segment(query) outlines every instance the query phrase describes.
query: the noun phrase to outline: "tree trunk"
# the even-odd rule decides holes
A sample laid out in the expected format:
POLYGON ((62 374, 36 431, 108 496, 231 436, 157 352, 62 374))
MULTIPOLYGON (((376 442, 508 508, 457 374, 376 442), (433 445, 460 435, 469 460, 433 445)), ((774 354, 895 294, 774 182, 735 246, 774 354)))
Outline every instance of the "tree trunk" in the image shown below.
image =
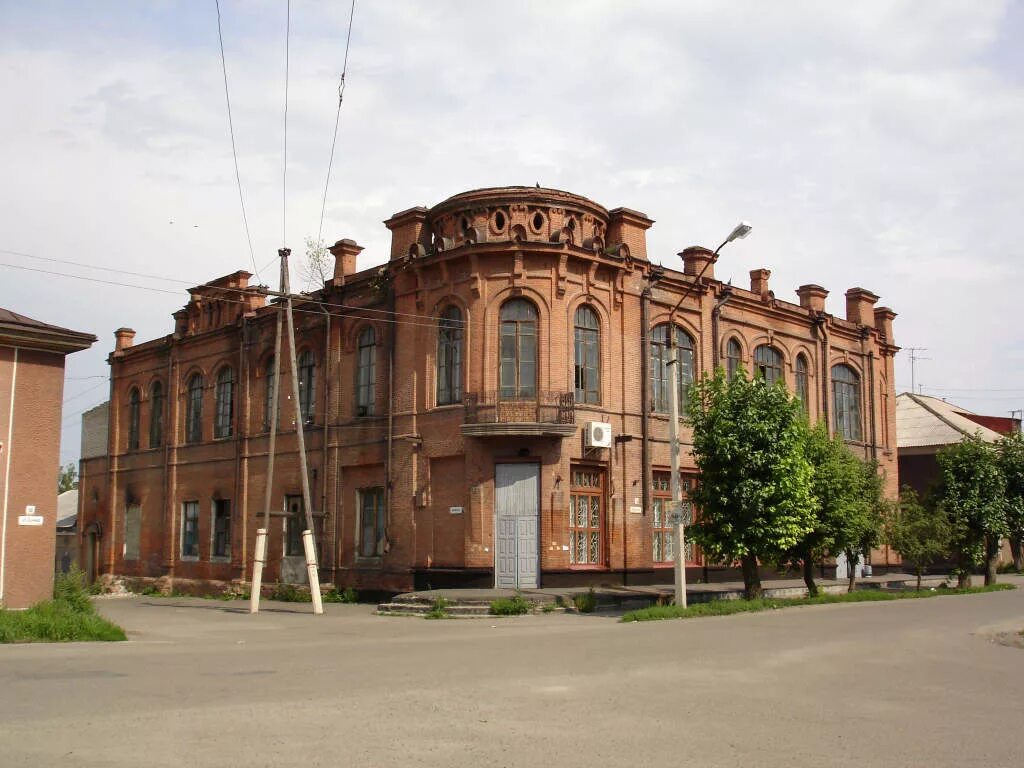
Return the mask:
POLYGON ((920 565, 916 565, 916 578, 917 576, 916 585, 916 591, 920 592, 922 588, 922 573, 923 569, 920 565))
POLYGON ((748 554, 741 557, 742 570, 743 574, 746 599, 758 599, 763 597, 763 592, 759 574, 758 565, 756 556, 748 554))
POLYGON ((808 592, 808 596, 813 597, 817 596, 819 591, 814 578, 814 564, 810 554, 806 554, 802 559, 803 576, 808 592))
POLYGON ((986 548, 986 560, 985 585, 989 586, 997 583, 997 571, 999 556, 999 537, 987 537, 985 542, 986 548))
POLYGON ((848 592, 854 592, 856 588, 856 565, 859 559, 859 553, 848 551, 846 551, 847 564, 848 570, 848 592))
POLYGON ((1024 571, 1024 552, 1022 552, 1022 539, 1013 536, 1010 541, 1010 546, 1011 554, 1013 559, 1014 569, 1019 572, 1024 571))
POLYGON ((957 570, 958 582, 957 587, 960 589, 970 588, 972 584, 971 571, 971 565, 964 552, 960 551, 958 559, 958 572, 957 570))

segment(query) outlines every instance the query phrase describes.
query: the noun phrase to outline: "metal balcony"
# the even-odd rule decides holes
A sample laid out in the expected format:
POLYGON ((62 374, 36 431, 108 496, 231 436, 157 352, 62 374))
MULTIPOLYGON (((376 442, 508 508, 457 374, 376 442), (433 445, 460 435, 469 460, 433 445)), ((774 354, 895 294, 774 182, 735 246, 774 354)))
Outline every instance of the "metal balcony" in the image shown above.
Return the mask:
POLYGON ((565 438, 576 433, 574 392, 537 391, 535 397, 503 397, 500 391, 468 393, 463 398, 465 414, 461 431, 464 436, 481 437, 532 436, 565 438))

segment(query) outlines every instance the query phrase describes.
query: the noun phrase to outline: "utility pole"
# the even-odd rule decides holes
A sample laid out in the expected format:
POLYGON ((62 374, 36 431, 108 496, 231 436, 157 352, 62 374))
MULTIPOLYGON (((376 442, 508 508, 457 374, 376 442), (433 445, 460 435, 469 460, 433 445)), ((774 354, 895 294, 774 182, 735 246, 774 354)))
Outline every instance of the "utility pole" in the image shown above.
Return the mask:
POLYGON ((679 426, 678 422, 679 406, 678 398, 679 380, 677 357, 675 315, 684 301, 701 282, 708 267, 717 261, 720 250, 733 240, 745 238, 753 228, 746 222, 740 222, 713 253, 693 282, 685 290, 670 314, 668 334, 669 358, 668 363, 669 405, 670 409, 669 430, 671 468, 670 489, 672 500, 670 514, 675 529, 674 550, 675 604, 683 608, 687 607, 685 561, 685 522, 682 511, 681 487, 679 477, 679 426))
POLYGON ((908 352, 908 354, 911 366, 911 393, 917 393, 916 386, 915 365, 917 361, 926 360, 931 360, 931 357, 923 357, 914 353, 926 351, 929 348, 910 347, 904 347, 908 352))
MULTIPOLYGON (((293 297, 290 292, 288 261, 291 251, 287 247, 278 250, 281 262, 281 295, 285 297, 285 314, 288 328, 292 389, 296 419, 296 434, 306 527, 302 534, 309 586, 315 615, 323 613, 313 530, 312 508, 308 472, 297 365, 296 342, 293 313, 293 297)), ((274 399, 267 487, 264 511, 264 526, 268 525, 276 428, 276 417, 279 406, 277 401, 280 367, 281 318, 279 309, 275 347, 275 369, 272 395, 274 399)), ((254 580, 250 608, 251 613, 258 612, 259 591, 256 582, 256 569, 259 568, 261 578, 266 554, 266 527, 262 536, 257 531, 257 556, 254 560, 254 580)))

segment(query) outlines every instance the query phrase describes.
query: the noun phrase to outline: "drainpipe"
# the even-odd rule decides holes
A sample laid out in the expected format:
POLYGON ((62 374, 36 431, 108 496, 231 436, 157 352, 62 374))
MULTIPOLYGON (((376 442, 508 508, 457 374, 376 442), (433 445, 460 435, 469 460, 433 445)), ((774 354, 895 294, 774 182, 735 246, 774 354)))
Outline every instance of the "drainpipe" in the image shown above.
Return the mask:
POLYGON ((829 357, 830 343, 826 317, 824 312, 819 312, 815 318, 816 327, 820 331, 821 339, 821 358, 820 362, 821 378, 821 416, 825 421, 827 432, 831 436, 834 432, 829 405, 829 382, 830 378, 829 363, 829 357))
MULTIPOLYGON (((385 502, 386 514, 385 537, 385 555, 390 550, 391 538, 392 504, 393 497, 392 486, 392 459, 394 412, 394 369, 395 351, 397 336, 397 323, 393 323, 389 332, 390 343, 388 347, 388 383, 387 387, 388 399, 387 438, 385 465, 385 502)), ((395 315, 395 301, 393 289, 389 288, 388 307, 389 313, 393 321, 395 315)))
MULTIPOLYGON (((165 533, 173 542, 173 503, 170 476, 171 470, 170 466, 172 458, 171 449, 172 441, 176 435, 174 421, 171 415, 172 408, 177 396, 177 388, 173 385, 174 379, 174 363, 177 345, 173 334, 169 340, 170 346, 168 352, 165 395, 164 400, 163 428, 161 437, 164 445, 163 480, 163 492, 165 527, 165 533)), ((173 560, 173 545, 168 559, 173 560)))
MULTIPOLYGON (((651 478, 649 421, 650 415, 649 370, 649 305, 651 296, 650 283, 641 292, 640 320, 641 324, 641 413, 642 440, 641 444, 642 456, 642 493, 643 515, 647 515, 650 505, 650 486, 651 478)), ((629 549, 624 536, 624 551, 629 549)))
POLYGON ((720 297, 713 308, 712 313, 712 375, 718 369, 720 356, 719 342, 720 328, 720 317, 722 309, 732 296, 732 287, 727 285, 722 287, 720 297))
POLYGON ((4 588, 6 541, 10 480, 10 470, 13 436, 17 379, 18 358, 19 348, 14 347, 10 388, 10 401, 8 419, 8 433, 0 451, 0 455, 4 462, 4 492, 2 510, 2 534, 0 534, 0 606, 4 595, 4 588))
POLYGON ((875 396, 874 357, 873 351, 867 349, 867 342, 871 333, 867 328, 863 328, 861 336, 862 358, 865 363, 868 374, 868 390, 869 396, 871 452, 872 459, 877 459, 877 444, 876 421, 875 396))
MULTIPOLYGON (((235 499, 241 501, 241 571, 240 578, 244 580, 246 570, 245 563, 245 553, 247 510, 247 488, 242 469, 243 462, 247 465, 249 402, 249 378, 247 366, 248 336, 247 318, 243 307, 241 319, 239 358, 239 383, 244 389, 244 396, 239 398, 240 407, 237 419, 238 428, 235 434, 235 499)), ((232 561, 236 558, 232 547, 232 561)))
MULTIPOLYGON (((321 488, 321 513, 326 515, 328 490, 328 460, 330 392, 330 352, 331 330, 331 313, 321 304, 317 304, 318 308, 325 314, 325 335, 324 360, 322 368, 324 385, 322 443, 321 471, 323 476, 320 482, 321 488)), ((336 557, 332 552, 332 570, 336 570, 336 557)), ((336 549, 336 541, 332 546, 336 549)), ((337 524, 335 524, 335 532, 337 529, 337 524)))

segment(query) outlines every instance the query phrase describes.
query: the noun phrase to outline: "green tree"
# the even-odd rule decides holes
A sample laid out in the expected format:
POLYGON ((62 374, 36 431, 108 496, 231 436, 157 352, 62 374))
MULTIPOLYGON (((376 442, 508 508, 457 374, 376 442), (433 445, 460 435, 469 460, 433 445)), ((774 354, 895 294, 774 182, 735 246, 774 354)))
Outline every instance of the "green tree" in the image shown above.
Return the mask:
POLYGON ((892 504, 886 509, 884 532, 886 542, 900 553, 905 562, 913 563, 917 579, 917 591, 921 590, 921 579, 924 569, 947 555, 950 543, 950 526, 942 510, 931 510, 922 505, 915 490, 909 486, 903 486, 898 504, 892 504))
POLYGON ((946 514, 951 526, 951 547, 957 558, 958 585, 962 587, 969 587, 971 583, 971 571, 984 562, 986 566, 985 585, 995 584, 999 539, 1007 534, 1006 495, 1006 483, 996 447, 975 438, 966 438, 959 443, 944 447, 937 455, 940 474, 936 490, 936 505, 946 514))
POLYGON ((689 390, 688 418, 693 428, 693 452, 701 477, 693 498, 701 510, 701 519, 690 529, 693 538, 709 557, 729 562, 741 561, 746 598, 761 597, 762 591, 757 563, 783 560, 813 527, 812 468, 804 453, 801 405, 780 385, 768 386, 762 379, 750 380, 741 369, 729 380, 720 368, 712 377, 705 376, 689 390))
POLYGON ((78 475, 76 465, 72 462, 58 469, 58 480, 57 484, 58 494, 78 488, 78 475))
POLYGON ((1000 463, 1006 482, 1006 500, 1007 528, 1014 568, 1018 571, 1024 570, 1024 557, 1022 557, 1022 542, 1024 542, 1024 435, 1020 432, 1014 432, 1002 439, 999 444, 1000 463))
MULTIPOLYGON (((824 422, 806 430, 804 441, 804 453, 812 469, 813 525, 792 552, 792 559, 800 562, 809 594, 816 595, 819 590, 814 580, 813 564, 829 554, 846 553, 848 562, 855 564, 860 553, 869 550, 877 538, 881 523, 879 511, 882 505, 882 486, 875 462, 866 462, 854 455, 839 437, 830 437, 824 422)), ((849 587, 851 592, 855 585, 855 572, 851 566, 849 587)))

